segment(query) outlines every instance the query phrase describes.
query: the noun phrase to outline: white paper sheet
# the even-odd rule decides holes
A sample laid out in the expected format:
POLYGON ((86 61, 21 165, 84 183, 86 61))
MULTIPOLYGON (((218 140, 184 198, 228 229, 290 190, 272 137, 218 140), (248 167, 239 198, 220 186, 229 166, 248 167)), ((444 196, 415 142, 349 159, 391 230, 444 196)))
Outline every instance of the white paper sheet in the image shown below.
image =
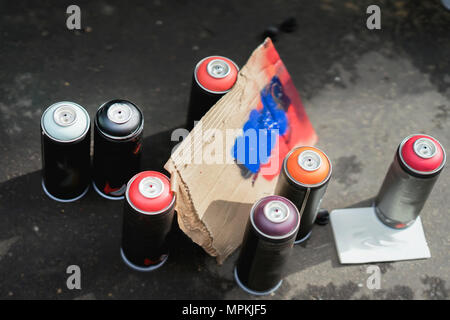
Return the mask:
POLYGON ((351 264, 377 262, 406 260, 430 258, 431 256, 425 237, 420 217, 416 221, 413 225, 406 229, 398 230, 389 227, 383 224, 377 217, 373 207, 361 208, 340 209, 332 211, 330 215, 330 219, 340 263, 345 264, 351 264))

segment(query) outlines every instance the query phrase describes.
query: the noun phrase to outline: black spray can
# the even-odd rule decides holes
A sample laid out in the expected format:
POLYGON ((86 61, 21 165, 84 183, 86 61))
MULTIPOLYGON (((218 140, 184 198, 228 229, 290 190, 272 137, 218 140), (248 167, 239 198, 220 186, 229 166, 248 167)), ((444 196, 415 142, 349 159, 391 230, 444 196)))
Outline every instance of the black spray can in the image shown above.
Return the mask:
POLYGON ((290 151, 285 158, 282 167, 275 190, 275 194, 283 196, 292 201, 297 207, 301 215, 301 221, 300 228, 295 243, 297 244, 302 242, 309 238, 315 221, 331 175, 332 167, 329 159, 324 152, 317 148, 306 146, 296 148, 290 151))
POLYGON ((251 210, 239 257, 234 272, 235 280, 242 289, 251 294, 256 295, 266 295, 278 289, 282 282, 286 265, 291 254, 295 239, 300 223, 300 216, 298 211, 294 204, 284 197, 278 196, 267 196, 255 203, 251 210))
POLYGON ((199 121, 214 104, 233 87, 237 79, 239 69, 233 61, 225 57, 219 56, 210 56, 201 60, 196 66, 194 71, 190 96, 187 119, 186 127, 189 131, 193 128, 195 121, 199 121))
POLYGON ((125 205, 124 203, 122 238, 121 255, 124 262, 133 269, 139 271, 152 271, 162 266, 167 259, 168 255, 167 237, 172 225, 174 213, 175 196, 171 190, 169 178, 159 172, 151 171, 144 171, 134 176, 127 185, 125 205))
POLYGON ((423 207, 446 162, 446 156, 445 151, 440 143, 434 138, 430 136, 422 134, 415 134, 405 138, 400 144, 374 203, 377 216, 385 225, 397 229, 403 229, 409 227, 415 222, 423 207))
POLYGON ((116 200, 124 198, 127 183, 131 177, 140 171, 144 120, 142 111, 134 104, 125 100, 112 100, 102 105, 97 112, 94 121, 94 146, 93 169, 93 185, 95 190, 102 196, 108 199, 116 200))
POLYGON ((45 110, 41 118, 41 141, 42 163, 42 186, 45 193, 51 198, 57 201, 64 202, 69 202, 77 200, 88 192, 90 181, 90 119, 86 110, 78 104, 72 102, 64 101, 53 104, 45 110))

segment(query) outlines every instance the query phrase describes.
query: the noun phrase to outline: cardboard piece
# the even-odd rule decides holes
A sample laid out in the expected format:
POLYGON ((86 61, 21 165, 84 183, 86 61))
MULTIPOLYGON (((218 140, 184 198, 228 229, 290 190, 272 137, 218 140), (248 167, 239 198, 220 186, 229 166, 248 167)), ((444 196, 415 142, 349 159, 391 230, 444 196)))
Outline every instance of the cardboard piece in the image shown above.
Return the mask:
POLYGON ((251 207, 260 198, 273 193, 282 160, 289 150, 298 145, 314 145, 317 137, 304 109, 291 78, 269 38, 253 52, 244 68, 240 70, 236 84, 215 106, 210 109, 171 156, 164 168, 171 173, 172 187, 177 196, 176 207, 179 226, 192 240, 204 248, 207 253, 217 258, 218 263, 222 263, 241 243, 251 207), (248 161, 239 151, 239 142, 245 142, 244 133, 250 132, 247 128, 255 128, 265 133, 269 127, 278 129, 273 136, 270 130, 271 139, 264 136, 258 140, 268 142, 262 149, 269 148, 268 156, 258 155, 258 146, 243 144, 249 158, 255 155, 257 161, 248 161))
POLYGON ((405 260, 430 258, 430 252, 425 237, 420 217, 408 228, 399 230, 391 228, 382 223, 377 217, 373 207, 359 208, 341 209, 332 211, 330 215, 330 219, 340 263, 345 264, 353 264, 405 260))

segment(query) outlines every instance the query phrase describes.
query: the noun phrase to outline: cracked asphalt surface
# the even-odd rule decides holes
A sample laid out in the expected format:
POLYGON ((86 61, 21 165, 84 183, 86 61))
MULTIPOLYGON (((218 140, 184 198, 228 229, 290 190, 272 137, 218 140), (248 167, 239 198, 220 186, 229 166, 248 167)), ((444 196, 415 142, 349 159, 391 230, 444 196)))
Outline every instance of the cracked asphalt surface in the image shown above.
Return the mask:
MULTIPOLYGON (((40 149, 39 122, 42 111, 56 100, 72 100, 82 105, 93 115, 100 104, 112 98, 126 98, 143 108, 145 115, 144 169, 160 170, 170 153, 169 142, 171 130, 184 125, 193 67, 204 56, 218 54, 230 57, 242 66, 261 40, 260 35, 269 25, 276 25, 293 15, 299 26, 293 33, 280 33, 275 44, 299 91, 308 114, 319 136, 318 146, 327 152, 336 168, 322 206, 330 210, 352 206, 371 198, 377 193, 398 144, 407 134, 421 132, 435 136, 450 151, 450 13, 437 1, 290 1, 274 0, 213 2, 209 1, 76 1, 82 12, 82 31, 70 31, 65 27, 67 1, 0 1, 0 298, 81 299, 253 299, 237 287, 231 275, 237 253, 220 266, 176 228, 171 236, 172 249, 167 265, 154 273, 142 274, 129 270, 120 259, 121 206, 101 198, 92 191, 78 203, 60 204, 46 198, 40 187, 40 149), (82 273, 82 290, 66 289, 66 268, 73 264, 80 265, 82 273), (365 9, 372 3, 381 7, 381 30, 367 30, 365 9)), ((367 265, 339 265, 330 226, 316 226, 309 241, 295 249, 285 280, 278 292, 262 299, 448 299, 450 294, 449 229, 450 170, 445 168, 421 214, 426 236, 432 255, 431 259, 379 264, 382 272, 381 290, 366 289, 367 265)))

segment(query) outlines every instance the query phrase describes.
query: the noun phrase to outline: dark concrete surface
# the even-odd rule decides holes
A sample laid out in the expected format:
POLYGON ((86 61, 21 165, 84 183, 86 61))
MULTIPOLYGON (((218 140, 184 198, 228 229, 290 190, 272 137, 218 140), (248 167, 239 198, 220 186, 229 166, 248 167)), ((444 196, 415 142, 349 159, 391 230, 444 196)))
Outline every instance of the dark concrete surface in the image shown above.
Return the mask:
MULTIPOLYGON (((334 175, 323 204, 326 209, 347 207, 374 196, 378 190, 398 143, 409 133, 422 132, 435 136, 448 148, 450 144, 450 13, 437 1, 283 1, 279 0, 233 1, 4 1, 0 4, 0 298, 99 299, 137 298, 252 299, 235 285, 232 274, 236 253, 221 266, 177 230, 171 236, 172 250, 167 265, 153 273, 142 274, 129 270, 119 258, 121 206, 101 198, 92 191, 78 203, 61 204, 48 199, 40 189, 40 155, 39 122, 41 111, 57 100, 72 100, 86 107, 92 116, 100 103, 113 98, 124 98, 136 102, 145 111, 145 168, 159 170, 169 155, 169 136, 172 129, 182 125, 186 116, 192 69, 197 60, 207 55, 218 54, 228 56, 242 66, 260 40, 259 36, 267 26, 277 24, 290 16, 296 16, 298 28, 294 33, 281 33, 275 44, 293 78, 320 139, 318 146, 327 151, 334 164, 334 175), (83 31, 68 31, 65 25, 66 7, 74 3, 81 7, 83 31), (379 4, 382 13, 381 30, 370 31, 366 27, 366 9, 369 4, 379 4), (82 289, 70 291, 66 286, 66 267, 73 264, 80 265, 82 273, 82 289)), ((450 293, 449 228, 450 170, 444 170, 423 211, 422 218, 432 257, 426 260, 378 264, 382 271, 381 290, 366 289, 366 265, 344 266, 338 263, 330 226, 316 227, 310 240, 296 249, 282 288, 266 299, 447 299, 450 293)))

